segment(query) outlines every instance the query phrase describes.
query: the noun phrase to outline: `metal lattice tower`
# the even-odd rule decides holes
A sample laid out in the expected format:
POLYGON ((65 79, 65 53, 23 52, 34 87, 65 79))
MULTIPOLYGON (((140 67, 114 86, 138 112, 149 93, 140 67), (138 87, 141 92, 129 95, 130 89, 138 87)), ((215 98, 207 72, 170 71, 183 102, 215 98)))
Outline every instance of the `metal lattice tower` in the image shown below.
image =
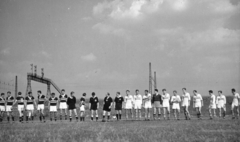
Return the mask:
POLYGON ((27 97, 28 92, 32 92, 31 85, 31 77, 29 76, 27 76, 27 85, 26 94, 25 94, 27 97))
MULTIPOLYGON (((54 88, 61 94, 61 91, 59 87, 50 79, 44 77, 44 73, 43 71, 44 71, 42 67, 42 75, 40 76, 41 75, 37 75, 37 66, 34 66, 35 68, 34 74, 33 72, 31 73, 27 73, 27 83, 26 96, 28 92, 32 91, 31 86, 31 81, 34 81, 48 85, 47 86, 47 91, 46 95, 49 96, 50 96, 51 92, 51 86, 52 84, 54 88)), ((32 63, 31 66, 33 66, 32 63)))

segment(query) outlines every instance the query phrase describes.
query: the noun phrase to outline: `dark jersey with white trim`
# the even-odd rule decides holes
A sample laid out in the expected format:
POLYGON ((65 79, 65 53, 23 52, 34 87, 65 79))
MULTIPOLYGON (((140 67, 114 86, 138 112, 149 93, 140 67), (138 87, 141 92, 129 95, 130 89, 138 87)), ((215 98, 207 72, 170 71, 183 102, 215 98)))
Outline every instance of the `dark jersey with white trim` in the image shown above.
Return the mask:
POLYGON ((104 105, 106 106, 110 106, 113 101, 111 97, 105 97, 104 100, 104 105))
POLYGON ((32 104, 34 104, 34 97, 32 95, 31 97, 29 96, 24 99, 27 101, 27 105, 32 104))
POLYGON ((68 97, 65 93, 64 95, 60 95, 59 98, 60 102, 67 102, 68 97))
POLYGON ((50 97, 49 100, 50 106, 56 106, 58 101, 58 98, 56 97, 50 97))
POLYGON ((20 95, 18 97, 17 95, 17 99, 16 97, 18 104, 19 105, 23 105, 24 103, 24 97, 20 95))
POLYGON ((5 106, 5 99, 1 97, 0 98, 0 106, 5 106))
POLYGON ((7 104, 8 105, 13 105, 14 99, 14 97, 13 96, 9 96, 6 98, 7 104))
POLYGON ((91 103, 91 105, 97 105, 98 101, 99 103, 98 97, 91 97, 89 103, 91 103))
POLYGON ((122 104, 124 102, 124 98, 122 96, 120 97, 115 97, 114 103, 115 102, 117 104, 122 104))

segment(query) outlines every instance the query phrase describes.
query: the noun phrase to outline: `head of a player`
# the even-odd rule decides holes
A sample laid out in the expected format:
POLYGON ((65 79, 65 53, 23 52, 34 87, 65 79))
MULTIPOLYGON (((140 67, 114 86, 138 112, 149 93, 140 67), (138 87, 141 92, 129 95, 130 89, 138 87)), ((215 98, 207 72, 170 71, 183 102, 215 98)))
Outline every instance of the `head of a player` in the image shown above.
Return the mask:
POLYGON ((218 92, 219 96, 222 95, 222 91, 220 89, 218 92))
POLYGON ((234 88, 231 90, 233 95, 235 94, 236 90, 234 88))
POLYGON ((109 97, 110 95, 110 93, 108 91, 106 94, 106 97, 109 97))
POLYGON ((126 94, 129 95, 130 91, 128 90, 126 90, 126 94))
POLYGON ((209 95, 212 95, 213 93, 213 91, 211 90, 209 90, 209 95))
POLYGON ((177 91, 175 89, 173 92, 174 96, 178 95, 177 94, 177 91))
POLYGON ((193 90, 193 94, 196 95, 197 94, 197 90, 193 90))
POLYGON ((162 89, 163 94, 166 94, 166 89, 162 89))
POLYGON ((139 90, 138 89, 135 91, 137 96, 139 94, 139 90))
POLYGON ((55 97, 55 93, 51 93, 51 97, 54 98, 55 97))
POLYGON ((9 90, 7 93, 7 96, 11 96, 11 92, 9 90))
POLYGON ((120 92, 116 92, 116 96, 120 96, 120 92))
POLYGON ((3 93, 1 93, 1 97, 4 97, 6 95, 3 93))
POLYGON ((145 94, 147 97, 148 93, 148 90, 145 90, 145 94))
POLYGON ((37 93, 39 95, 41 95, 41 90, 38 90, 37 93))
POLYGON ((65 94, 65 89, 62 89, 61 92, 63 94, 65 94))
POLYGON ((23 94, 20 92, 18 92, 18 96, 21 96, 23 94))
POLYGON ((32 96, 32 92, 30 92, 32 91, 28 92, 28 96, 32 97, 30 96, 32 96))
POLYGON ((83 93, 82 96, 85 97, 86 97, 86 93, 83 93))
POLYGON ((183 93, 185 94, 186 92, 186 88, 182 88, 183 93))
POLYGON ((71 97, 75 96, 74 95, 74 92, 72 90, 70 93, 71 97))
POLYGON ((92 92, 92 97, 95 97, 95 92, 92 92))
POLYGON ((155 94, 158 94, 158 89, 153 90, 155 91, 155 94))

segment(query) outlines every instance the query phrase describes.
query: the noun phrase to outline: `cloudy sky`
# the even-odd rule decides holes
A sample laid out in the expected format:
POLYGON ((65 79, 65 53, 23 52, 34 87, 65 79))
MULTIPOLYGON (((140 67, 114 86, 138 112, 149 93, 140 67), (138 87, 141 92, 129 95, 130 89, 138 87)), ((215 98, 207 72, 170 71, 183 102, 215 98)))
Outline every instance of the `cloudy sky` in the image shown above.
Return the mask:
MULTIPOLYGON (((240 0, 40 0, 0 0, 0 70, 1 92, 6 92, 3 82, 13 83, 13 79, 17 75, 19 79, 19 91, 26 92, 27 72, 31 72, 30 64, 38 65, 38 71, 40 75, 40 68, 44 68, 46 77, 50 78, 61 88, 65 88, 66 92, 75 91, 78 97, 85 91, 88 95, 94 90, 101 98, 107 91, 114 95, 117 90, 124 94, 127 88, 133 93, 136 88, 142 91, 148 88, 148 63, 152 62, 152 70, 157 72, 158 89, 166 88, 171 94, 175 88, 181 95, 181 88, 186 87, 190 93, 194 89, 198 90, 202 95, 206 95, 209 89, 216 91, 221 89, 227 95, 231 95, 230 89, 234 87, 239 91, 240 83, 240 64, 239 60, 240 50, 240 0)), ((34 94, 39 89, 46 93, 46 86, 32 81, 32 87, 34 94)), ((57 91, 52 88, 53 93, 57 91)))

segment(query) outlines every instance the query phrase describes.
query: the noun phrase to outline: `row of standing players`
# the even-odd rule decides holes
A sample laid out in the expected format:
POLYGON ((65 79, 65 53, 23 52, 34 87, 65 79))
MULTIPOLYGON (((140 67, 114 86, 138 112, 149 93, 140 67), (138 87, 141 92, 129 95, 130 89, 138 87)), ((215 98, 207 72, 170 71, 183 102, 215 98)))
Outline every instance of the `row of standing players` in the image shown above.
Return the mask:
MULTIPOLYGON (((183 95, 178 95, 176 90, 173 91, 173 96, 167 93, 166 89, 163 89, 161 94, 158 93, 158 89, 155 89, 155 94, 151 95, 146 89, 144 95, 139 94, 139 90, 136 90, 136 95, 130 95, 130 91, 126 89, 126 95, 124 99, 118 91, 114 100, 111 97, 109 93, 107 93, 104 99, 103 110, 103 120, 105 123, 105 117, 107 114, 107 122, 110 118, 111 114, 110 113, 113 105, 116 111, 116 116, 117 120, 121 120, 122 110, 124 107, 126 114, 126 119, 128 119, 129 112, 133 120, 134 118, 134 114, 133 110, 135 110, 135 120, 141 119, 141 114, 142 106, 145 110, 145 120, 150 120, 150 112, 153 107, 153 119, 160 119, 161 115, 161 108, 163 108, 163 119, 170 119, 170 105, 172 105, 172 109, 174 113, 174 118, 179 120, 180 110, 180 106, 182 106, 186 120, 190 120, 191 118, 188 108, 190 105, 191 98, 190 94, 186 90, 186 88, 182 88, 183 95), (125 104, 123 107, 123 103, 125 104)), ((1 94, 0 99, 0 123, 3 120, 4 112, 7 112, 7 119, 9 123, 11 117, 14 122, 14 117, 12 114, 12 109, 13 105, 18 104, 19 120, 21 122, 23 122, 24 115, 24 111, 27 111, 26 122, 29 120, 34 120, 34 111, 36 107, 39 112, 39 120, 45 122, 45 111, 44 113, 45 105, 45 101, 49 100, 48 106, 50 114, 50 120, 57 120, 57 113, 58 107, 60 110, 60 121, 64 115, 65 112, 65 121, 67 118, 67 110, 69 110, 69 118, 72 122, 72 114, 74 113, 77 121, 78 119, 78 115, 76 107, 76 97, 74 96, 74 92, 71 92, 69 96, 65 94, 65 90, 62 88, 62 92, 58 99, 55 95, 55 93, 51 93, 51 97, 48 98, 39 91, 37 91, 38 95, 37 100, 32 96, 32 92, 28 92, 28 96, 24 98, 20 91, 16 99, 11 95, 11 92, 7 92, 7 96, 5 100, 4 93, 1 94)), ((218 107, 219 111, 219 117, 225 117, 226 109, 226 97, 222 93, 222 91, 218 91, 218 95, 217 97, 214 95, 212 90, 209 90, 210 99, 209 112, 210 120, 217 116, 215 111, 218 107)), ((91 113, 91 118, 92 122, 95 114, 96 121, 98 120, 98 116, 99 102, 98 98, 93 91, 91 99, 89 101, 89 106, 91 113)), ((193 107, 196 110, 198 119, 201 119, 201 109, 203 105, 203 100, 201 95, 195 89, 193 92, 193 107)), ((231 107, 232 113, 232 118, 234 119, 239 117, 239 103, 240 97, 236 90, 232 88, 233 99, 231 107)), ((86 93, 83 94, 80 100, 80 121, 85 121, 85 111, 86 93)))

